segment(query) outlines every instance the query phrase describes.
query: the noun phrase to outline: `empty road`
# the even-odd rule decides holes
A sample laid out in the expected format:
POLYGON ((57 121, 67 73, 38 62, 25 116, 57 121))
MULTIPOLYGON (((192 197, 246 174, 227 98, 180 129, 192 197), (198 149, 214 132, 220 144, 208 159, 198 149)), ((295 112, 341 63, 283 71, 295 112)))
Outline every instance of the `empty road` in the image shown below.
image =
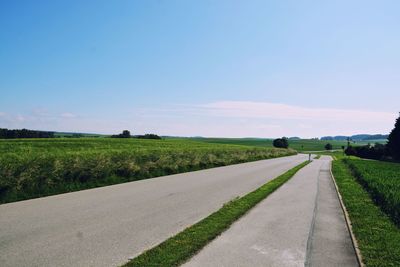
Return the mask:
POLYGON ((0 267, 38 266, 118 266, 187 227, 207 216, 235 197, 244 195, 307 159, 306 154, 288 157, 247 163, 139 181, 24 201, 0 205, 0 267))
POLYGON ((357 258, 355 253, 336 191, 330 175, 330 157, 323 156, 320 160, 316 160, 299 171, 294 177, 254 208, 246 215, 233 224, 227 231, 213 241, 186 263, 184 267, 216 266, 221 267, 249 266, 286 267, 314 266, 333 267, 351 267, 358 266, 357 258))

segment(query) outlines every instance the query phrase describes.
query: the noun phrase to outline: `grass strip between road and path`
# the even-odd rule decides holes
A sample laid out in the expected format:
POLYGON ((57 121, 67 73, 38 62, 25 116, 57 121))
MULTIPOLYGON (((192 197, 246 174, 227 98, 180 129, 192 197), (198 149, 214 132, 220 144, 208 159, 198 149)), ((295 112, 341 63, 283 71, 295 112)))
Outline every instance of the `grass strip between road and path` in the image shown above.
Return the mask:
POLYGON ((146 251, 140 255, 126 263, 123 267, 142 266, 178 266, 186 261, 219 235, 227 229, 237 220, 245 214, 251 209, 295 175, 298 171, 310 162, 306 161, 291 169, 285 173, 272 180, 255 190, 242 197, 233 200, 223 205, 223 207, 202 220, 156 246, 146 251))
POLYGON ((393 222, 374 202, 369 194, 357 180, 357 179, 352 173, 350 169, 343 160, 334 160, 332 166, 332 170, 345 206, 350 218, 353 232, 358 242, 358 247, 362 254, 363 262, 366 266, 400 266, 400 230, 393 222))

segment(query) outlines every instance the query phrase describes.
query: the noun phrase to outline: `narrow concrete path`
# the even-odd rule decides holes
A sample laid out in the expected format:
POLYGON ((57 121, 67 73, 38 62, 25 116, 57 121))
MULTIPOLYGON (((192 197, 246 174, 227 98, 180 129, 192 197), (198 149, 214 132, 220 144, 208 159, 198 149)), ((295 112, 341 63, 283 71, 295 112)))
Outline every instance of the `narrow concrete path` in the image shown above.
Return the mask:
POLYGON ((329 177, 330 157, 321 157, 320 161, 316 160, 301 170, 288 182, 235 223, 225 232, 182 266, 188 267, 213 266, 275 266, 279 267, 286 266, 358 266, 350 238, 333 184, 329 177))
POLYGON ((128 259, 161 242, 219 209, 223 204, 236 197, 241 196, 257 188, 268 181, 306 160, 305 155, 287 157, 240 164, 128 183, 19 202, 0 205, 0 267, 39 266, 118 266, 128 261, 128 259))
POLYGON ((323 163, 319 177, 318 185, 318 189, 315 218, 313 227, 311 228, 306 261, 306 266, 339 266, 344 267, 349 266, 358 266, 357 260, 345 220, 330 172, 331 162, 327 156, 320 159, 323 163))

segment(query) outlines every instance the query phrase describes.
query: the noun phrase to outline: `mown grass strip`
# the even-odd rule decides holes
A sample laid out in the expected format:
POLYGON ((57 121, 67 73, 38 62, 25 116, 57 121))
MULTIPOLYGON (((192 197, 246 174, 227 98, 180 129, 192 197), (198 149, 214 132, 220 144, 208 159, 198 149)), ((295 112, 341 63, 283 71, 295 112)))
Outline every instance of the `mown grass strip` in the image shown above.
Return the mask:
POLYGON ((369 194, 357 180, 353 175, 351 171, 342 160, 337 160, 333 162, 333 173, 344 203, 349 214, 352 225, 353 232, 358 242, 359 248, 363 257, 363 261, 366 266, 400 266, 400 230, 384 212, 374 203, 369 194))
POLYGON ((330 172, 332 180, 333 181, 336 192, 339 199, 340 205, 344 214, 346 225, 347 223, 347 228, 350 235, 351 239, 356 255, 357 260, 359 267, 365 267, 364 263, 362 259, 362 255, 359 248, 358 242, 354 234, 352 226, 350 217, 343 200, 343 198, 340 193, 339 188, 332 172, 332 167, 330 171, 330 172))
POLYGON ((144 252, 124 265, 124 267, 141 266, 179 266, 225 230, 234 222, 291 178, 298 171, 310 162, 305 162, 293 168, 271 181, 242 197, 231 201, 226 204, 220 209, 202 220, 163 242, 151 249, 144 252))

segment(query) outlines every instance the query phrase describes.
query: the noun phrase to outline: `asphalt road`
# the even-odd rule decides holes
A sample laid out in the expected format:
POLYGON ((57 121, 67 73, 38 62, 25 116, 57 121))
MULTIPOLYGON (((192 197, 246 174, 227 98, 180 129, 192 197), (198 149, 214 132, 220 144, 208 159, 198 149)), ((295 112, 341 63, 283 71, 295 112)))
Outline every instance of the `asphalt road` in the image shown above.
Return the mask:
POLYGON ((225 232, 208 245, 184 265, 184 267, 216 266, 220 267, 253 266, 285 267, 290 266, 358 266, 356 256, 333 183, 330 176, 330 157, 321 157, 320 161, 316 160, 301 170, 290 180, 235 223, 225 232))
POLYGON ((247 163, 139 181, 60 195, 0 205, 0 267, 35 266, 118 266, 147 249, 159 243, 217 210, 225 203, 234 198, 251 191, 307 159, 307 154, 288 157, 247 163))

